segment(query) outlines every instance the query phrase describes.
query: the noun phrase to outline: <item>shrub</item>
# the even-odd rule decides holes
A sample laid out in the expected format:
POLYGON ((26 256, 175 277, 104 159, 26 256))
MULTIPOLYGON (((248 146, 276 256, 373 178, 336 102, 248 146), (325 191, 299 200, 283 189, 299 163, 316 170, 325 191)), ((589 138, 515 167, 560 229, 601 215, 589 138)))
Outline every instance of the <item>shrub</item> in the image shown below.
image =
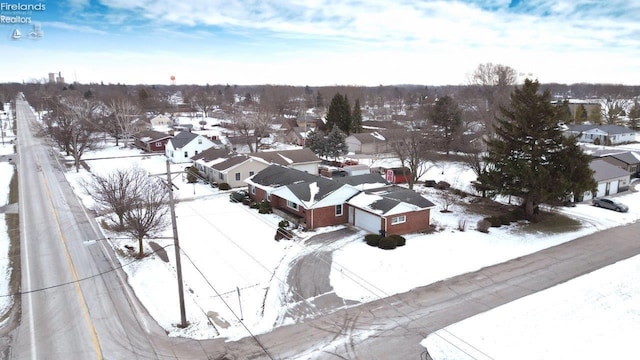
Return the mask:
POLYGON ((480 220, 479 220, 476 227, 477 227, 477 230, 484 233, 488 233, 491 226, 491 223, 488 221, 484 219, 480 220))
POLYGON ((406 242, 406 240, 403 236, 395 234, 387 236, 396 240, 396 243, 397 247, 405 246, 406 242))
POLYGON ((513 221, 523 220, 527 219, 526 218, 525 210, 521 207, 518 207, 511 210, 511 214, 513 218, 513 221))
POLYGON ((491 227, 500 227, 502 224, 502 222, 500 218, 496 216, 490 216, 492 217, 487 217, 483 220, 485 220, 489 222, 491 227))
POLYGON ((189 166, 191 167, 186 167, 185 169, 187 176, 187 182, 190 183, 194 183, 198 182, 198 171, 196 167, 194 166, 189 166))
POLYGON ((450 184, 448 182, 444 181, 440 181, 435 185, 436 189, 442 190, 446 190, 450 188, 450 184))
POLYGON ((242 201, 243 205, 250 206, 250 205, 252 202, 250 198, 246 198, 242 199, 242 201))
POLYGON ((288 228, 290 225, 289 221, 285 220, 281 220, 278 224, 278 227, 281 228, 288 228))
POLYGON ((500 221, 501 225, 510 225, 513 219, 513 217, 510 213, 506 213, 504 214, 503 214, 498 217, 500 221))
POLYGON ((387 236, 389 237, 384 237, 379 240, 378 247, 381 249, 388 250, 395 249, 397 246, 397 239, 391 236, 387 236))
POLYGON ((250 208, 253 209, 258 209, 259 207, 259 203, 257 202, 251 202, 249 205, 250 208))
POLYGON ((367 244, 367 245, 377 247, 382 236, 377 234, 367 234, 364 239, 367 244))
POLYGON ((264 200, 259 203, 258 210, 260 214, 268 214, 272 212, 271 206, 269 202, 265 200, 264 200))
POLYGON ((221 190, 230 190, 231 188, 229 184, 225 182, 221 183, 219 183, 218 188, 221 190))

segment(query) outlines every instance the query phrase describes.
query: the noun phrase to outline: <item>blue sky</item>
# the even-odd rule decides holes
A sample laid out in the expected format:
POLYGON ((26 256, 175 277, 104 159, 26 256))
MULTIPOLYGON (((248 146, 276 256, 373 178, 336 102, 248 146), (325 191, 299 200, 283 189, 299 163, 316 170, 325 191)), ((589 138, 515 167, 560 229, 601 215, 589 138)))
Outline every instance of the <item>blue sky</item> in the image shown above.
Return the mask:
POLYGON ((28 81, 45 78, 49 72, 61 71, 67 80, 84 82, 168 84, 171 74, 181 84, 242 84, 337 85, 422 84, 429 85, 466 84, 470 73, 480 64, 490 62, 511 66, 521 74, 547 82, 574 83, 578 82, 640 84, 640 0, 539 0, 481 0, 459 1, 403 0, 194 0, 181 2, 172 0, 24 0, 5 3, 45 4, 46 10, 17 13, 5 10, 1 15, 31 17, 31 24, 0 24, 0 50, 4 56, 0 68, 0 81, 28 81), (34 24, 39 24, 43 35, 37 39, 28 38, 34 24), (16 28, 24 35, 15 41, 10 36, 16 28))

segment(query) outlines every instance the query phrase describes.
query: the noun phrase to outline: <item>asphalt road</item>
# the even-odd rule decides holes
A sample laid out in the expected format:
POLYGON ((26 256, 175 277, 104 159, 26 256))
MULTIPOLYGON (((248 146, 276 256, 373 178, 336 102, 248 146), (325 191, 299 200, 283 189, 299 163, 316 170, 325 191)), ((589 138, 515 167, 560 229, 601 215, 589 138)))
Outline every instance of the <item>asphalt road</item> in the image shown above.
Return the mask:
MULTIPOLYGON (((18 100, 18 167, 20 175, 20 209, 22 265, 22 303, 20 324, 10 335, 12 344, 6 353, 13 359, 303 359, 419 359, 423 349, 418 343, 430 333, 466 318, 633 256, 640 253, 640 242, 636 240, 640 224, 611 229, 510 261, 372 302, 329 311, 325 315, 278 328, 269 333, 236 341, 212 340, 199 341, 171 338, 151 319, 126 284, 126 276, 121 270, 114 270, 116 262, 111 250, 104 242, 85 242, 101 238, 92 219, 86 214, 68 185, 49 147, 42 145, 42 139, 33 137, 26 124, 34 120, 25 102, 18 100)), ((325 280, 318 280, 320 286, 299 285, 301 296, 327 291, 325 280)), ((326 267, 310 278, 326 275, 326 267)), ((302 265, 307 273, 315 268, 302 265)))
POLYGON ((126 284, 126 275, 116 267, 117 262, 110 248, 102 241, 89 241, 102 238, 93 220, 87 215, 65 179, 51 147, 42 145, 43 139, 34 137, 29 125, 36 119, 25 101, 17 100, 18 142, 18 164, 20 201, 22 306, 19 326, 10 334, 12 344, 6 353, 13 359, 178 359, 164 332, 148 315, 126 284))

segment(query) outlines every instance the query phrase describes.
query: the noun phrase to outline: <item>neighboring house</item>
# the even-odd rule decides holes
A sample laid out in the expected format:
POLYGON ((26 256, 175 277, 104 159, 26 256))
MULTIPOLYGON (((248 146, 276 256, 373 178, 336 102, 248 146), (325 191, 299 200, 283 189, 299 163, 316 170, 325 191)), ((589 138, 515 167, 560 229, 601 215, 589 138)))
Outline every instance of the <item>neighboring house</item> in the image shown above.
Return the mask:
POLYGON ((613 145, 627 143, 635 141, 636 132, 623 126, 613 125, 591 125, 581 124, 579 125, 567 125, 566 133, 576 136, 577 141, 589 143, 598 142, 603 145, 609 144, 613 145))
POLYGON ((595 195, 590 192, 585 192, 582 199, 576 199, 579 201, 589 200, 595 197, 602 197, 619 193, 628 190, 630 179, 629 173, 625 170, 617 166, 613 165, 602 159, 595 159, 590 162, 589 167, 594 172, 593 176, 598 185, 596 194, 595 195))
POLYGON ((165 128, 166 127, 170 127, 173 125, 173 121, 171 119, 164 115, 157 115, 149 120, 150 123, 152 127, 161 127, 165 128))
POLYGON ((150 122, 146 120, 142 119, 137 119, 132 122, 131 127, 131 132, 134 134, 152 129, 152 126, 150 122))
POLYGON ((635 176, 640 170, 640 154, 636 152, 628 151, 626 152, 609 154, 601 158, 603 160, 611 164, 619 167, 627 171, 631 176, 635 176))
POLYGON ((218 183, 228 183, 232 188, 237 187, 242 187, 246 186, 244 180, 255 175, 256 174, 267 167, 268 165, 263 162, 244 155, 237 155, 219 162, 213 163, 210 167, 212 171, 211 174, 211 181, 218 183))
POLYGON ((360 164, 356 165, 352 165, 344 166, 342 169, 347 172, 348 176, 353 176, 366 174, 370 174, 371 170, 369 166, 364 164, 360 164))
POLYGON ((307 134, 307 129, 300 127, 293 127, 295 128, 286 129, 284 135, 284 141, 287 143, 296 145, 300 146, 304 146, 307 134))
POLYGON ((253 201, 269 201, 275 213, 309 230, 325 226, 344 224, 351 224, 374 233, 403 234, 427 230, 430 224, 430 209, 435 205, 414 191, 403 188, 388 186, 379 174, 367 174, 333 180, 277 165, 271 165, 245 181, 249 184, 249 195, 253 201))
POLYGON ((186 162, 190 161, 190 158, 214 146, 213 142, 204 136, 195 134, 187 131, 184 131, 179 133, 169 140, 165 148, 165 154, 172 162, 177 163, 186 162))
POLYGON ((165 133, 160 132, 151 130, 146 130, 136 133, 134 136, 134 145, 139 148, 146 152, 154 153, 159 152, 165 152, 166 143, 173 137, 165 133))
POLYGON ((388 234, 404 234, 425 231, 430 228, 430 210, 435 207, 433 203, 412 190, 395 186, 389 186, 381 188, 368 190, 360 193, 348 200, 349 210, 349 223, 373 233, 388 234))
POLYGON ((313 151, 308 148, 304 148, 302 149, 269 151, 253 153, 248 155, 254 158, 264 160, 268 164, 275 164, 314 174, 318 174, 318 167, 321 161, 313 151))
POLYGON ((411 176, 411 170, 406 167, 398 167, 394 168, 389 168, 384 171, 385 179, 388 183, 395 184, 408 183, 411 176))
POLYGON ((346 137, 345 140, 349 153, 362 154, 378 154, 387 152, 387 141, 384 136, 377 132, 373 132, 369 133, 358 133, 352 134, 346 137))
POLYGON ((220 148, 212 147, 190 158, 196 168, 200 171, 201 175, 211 182, 217 183, 214 177, 214 173, 212 167, 215 164, 223 161, 235 155, 226 148, 220 148))

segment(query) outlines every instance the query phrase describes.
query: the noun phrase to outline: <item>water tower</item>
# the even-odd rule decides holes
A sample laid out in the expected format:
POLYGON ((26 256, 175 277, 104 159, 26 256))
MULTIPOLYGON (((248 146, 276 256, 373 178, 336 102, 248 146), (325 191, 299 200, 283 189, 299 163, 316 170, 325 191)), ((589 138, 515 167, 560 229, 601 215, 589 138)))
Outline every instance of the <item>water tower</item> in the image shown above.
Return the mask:
POLYGON ((170 84, 172 85, 176 85, 176 77, 173 75, 171 75, 170 78, 170 84))

